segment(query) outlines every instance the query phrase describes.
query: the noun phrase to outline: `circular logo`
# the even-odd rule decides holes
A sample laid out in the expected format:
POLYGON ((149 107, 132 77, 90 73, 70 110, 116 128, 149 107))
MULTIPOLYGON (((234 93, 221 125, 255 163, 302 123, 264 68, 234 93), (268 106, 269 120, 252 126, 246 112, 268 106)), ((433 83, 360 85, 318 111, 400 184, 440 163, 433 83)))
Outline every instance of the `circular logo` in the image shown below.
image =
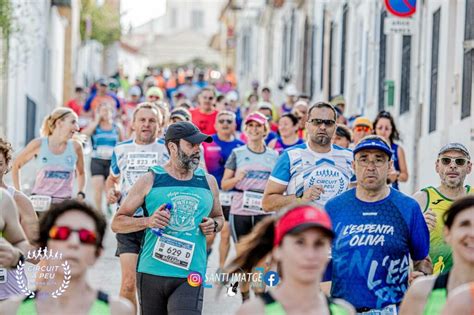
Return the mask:
POLYGON ((392 14, 399 17, 408 17, 412 15, 416 12, 416 0, 385 0, 385 4, 387 8, 388 11, 392 14))
POLYGON ((273 271, 268 271, 270 272, 265 273, 264 277, 264 281, 267 286, 271 287, 276 286, 279 282, 279 276, 277 272, 273 271))
POLYGON ((71 277, 71 270, 67 260, 62 261, 62 255, 59 251, 54 252, 46 247, 28 251, 25 258, 40 261, 35 265, 28 265, 27 267, 23 261, 19 261, 15 271, 15 277, 18 287, 22 293, 30 298, 34 297, 35 293, 29 289, 26 275, 28 272, 33 283, 36 287, 41 286, 44 288, 53 288, 50 292, 46 289, 41 291, 44 294, 50 294, 52 298, 57 298, 63 294, 69 285, 71 277), (61 274, 63 278, 59 285, 58 279, 56 277, 57 274, 61 274))
POLYGON ((198 272, 192 272, 188 275, 187 280, 189 285, 193 287, 197 287, 201 285, 202 281, 203 281, 202 278, 201 274, 198 272))

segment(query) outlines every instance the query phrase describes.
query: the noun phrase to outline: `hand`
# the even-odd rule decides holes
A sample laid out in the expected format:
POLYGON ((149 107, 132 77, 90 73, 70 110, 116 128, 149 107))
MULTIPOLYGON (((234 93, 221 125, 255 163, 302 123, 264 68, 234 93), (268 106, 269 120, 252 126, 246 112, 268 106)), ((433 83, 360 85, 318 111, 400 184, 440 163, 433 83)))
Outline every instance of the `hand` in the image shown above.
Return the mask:
POLYGON ((118 201, 121 197, 121 192, 114 189, 110 189, 107 194, 107 202, 109 205, 112 204, 117 203, 118 201))
POLYGON ((419 271, 414 271, 410 272, 408 281, 409 285, 417 278, 422 276, 426 276, 425 275, 423 272, 419 271))
POLYGON ((305 202, 311 202, 320 198, 320 195, 324 193, 324 189, 323 186, 319 185, 314 185, 304 192, 304 193, 301 199, 305 202))
POLYGON ((236 172, 235 176, 236 180, 237 178, 239 182, 244 179, 247 174, 247 171, 240 170, 236 172))
POLYGON ((10 243, 3 238, 0 238, 0 267, 9 268, 13 267, 14 264, 18 262, 19 258, 19 251, 13 247, 10 243))
POLYGON ((148 217, 147 223, 147 227, 152 228, 159 228, 161 229, 167 226, 168 226, 170 218, 170 214, 168 210, 166 208, 166 204, 162 204, 150 217, 148 217))
POLYGON ((203 234, 206 235, 210 235, 214 234, 215 220, 211 218, 205 217, 204 217, 202 221, 199 225, 203 234))
POLYGON ((423 214, 428 227, 429 231, 432 231, 436 225, 437 221, 436 215, 432 210, 430 207, 424 214, 423 214))

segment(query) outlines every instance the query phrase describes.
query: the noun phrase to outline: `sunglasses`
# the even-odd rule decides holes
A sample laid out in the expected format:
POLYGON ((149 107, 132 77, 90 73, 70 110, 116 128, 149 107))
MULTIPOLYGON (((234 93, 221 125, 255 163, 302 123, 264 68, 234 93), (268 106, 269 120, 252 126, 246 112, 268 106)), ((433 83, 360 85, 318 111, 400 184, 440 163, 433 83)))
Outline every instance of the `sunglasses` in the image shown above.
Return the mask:
POLYGON ((82 244, 95 245, 97 244, 97 237, 95 232, 85 229, 72 229, 67 226, 54 226, 49 230, 49 235, 50 239, 64 241, 68 240, 72 232, 77 232, 79 236, 80 241, 82 244))
POLYGON ((330 127, 334 125, 336 122, 335 120, 331 120, 319 119, 316 118, 316 119, 309 120, 309 124, 310 123, 314 126, 319 126, 323 124, 330 127))
POLYGON ((203 99, 208 100, 212 100, 215 98, 213 97, 203 97, 203 99))
POLYGON ((224 119, 220 120, 217 121, 221 124, 227 123, 228 124, 232 124, 233 122, 232 120, 224 119))
POLYGON ((356 126, 354 129, 355 132, 368 132, 372 129, 370 127, 366 126, 356 126))
POLYGON ((457 166, 463 166, 467 164, 468 160, 464 158, 457 158, 441 157, 439 159, 443 165, 447 166, 451 164, 454 161, 457 166))
POLYGON ((159 96, 151 95, 147 97, 150 99, 160 99, 160 97, 159 96))

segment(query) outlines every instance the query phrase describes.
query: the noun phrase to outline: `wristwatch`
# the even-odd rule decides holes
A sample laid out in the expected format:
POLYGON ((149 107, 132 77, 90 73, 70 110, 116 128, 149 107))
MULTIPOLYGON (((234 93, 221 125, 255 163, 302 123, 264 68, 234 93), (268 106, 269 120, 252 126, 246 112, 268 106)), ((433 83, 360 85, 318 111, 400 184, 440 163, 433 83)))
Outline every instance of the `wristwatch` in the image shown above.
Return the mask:
POLYGON ((214 233, 217 233, 218 223, 215 219, 213 219, 214 223, 214 233))

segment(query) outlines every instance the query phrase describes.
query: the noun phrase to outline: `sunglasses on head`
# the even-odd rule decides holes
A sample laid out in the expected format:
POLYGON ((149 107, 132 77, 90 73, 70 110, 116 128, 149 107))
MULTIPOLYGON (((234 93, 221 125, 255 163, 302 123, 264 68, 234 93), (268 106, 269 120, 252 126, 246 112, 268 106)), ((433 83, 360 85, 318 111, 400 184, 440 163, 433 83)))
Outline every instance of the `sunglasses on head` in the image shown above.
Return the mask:
POLYGON ((439 159, 443 165, 447 166, 451 164, 454 161, 457 166, 464 166, 468 161, 467 159, 463 158, 457 158, 441 157, 439 159))
POLYGON ((354 131, 359 132, 369 132, 371 130, 370 127, 366 126, 356 126, 354 129, 354 131))
POLYGON ((90 230, 86 229, 73 229, 67 226, 54 226, 49 230, 49 235, 50 239, 64 241, 68 240, 72 232, 77 232, 79 236, 79 239, 82 244, 95 245, 97 244, 97 238, 96 233, 90 230))
POLYGON ((323 124, 325 124, 327 126, 333 126, 336 122, 334 120, 318 119, 317 118, 315 119, 309 120, 309 124, 310 123, 314 126, 319 126, 323 124))
POLYGON ((227 123, 228 124, 232 124, 233 122, 232 120, 228 119, 221 119, 217 121, 221 124, 227 123))

